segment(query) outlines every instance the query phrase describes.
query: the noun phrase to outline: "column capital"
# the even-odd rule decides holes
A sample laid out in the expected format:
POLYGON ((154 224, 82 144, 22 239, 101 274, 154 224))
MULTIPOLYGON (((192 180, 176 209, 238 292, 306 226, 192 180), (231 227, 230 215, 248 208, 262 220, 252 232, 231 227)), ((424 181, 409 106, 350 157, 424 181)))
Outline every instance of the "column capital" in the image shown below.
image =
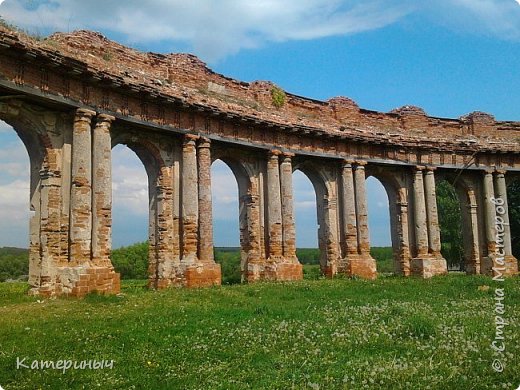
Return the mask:
POLYGON ((211 141, 209 138, 205 137, 200 137, 198 141, 198 147, 201 148, 210 148, 211 146, 211 141))
POLYGON ((426 166, 420 165, 416 165, 414 168, 414 170, 417 172, 415 173, 420 172, 426 169, 426 166))
POLYGON ((96 128, 103 127, 107 129, 108 130, 115 119, 115 117, 107 114, 99 114, 96 119, 96 128))
POLYGON ((437 171, 437 167, 431 166, 426 166, 425 169, 426 169, 426 173, 433 173, 436 169, 437 171))
POLYGON ((295 154, 291 152, 283 152, 281 156, 282 156, 283 159, 291 159, 296 156, 295 155, 295 154))
POLYGON ((506 174, 507 171, 504 169, 497 169, 496 168, 495 173, 498 177, 498 175, 502 175, 502 176, 506 174))
POLYGON ((92 117, 96 116, 96 112, 92 110, 84 108, 80 108, 76 110, 75 117, 75 122, 84 122, 91 123, 92 117))
POLYGON ((197 135, 188 133, 186 134, 185 134, 183 138, 183 142, 185 145, 188 144, 195 144, 195 140, 196 142, 200 137, 197 135))
POLYGON ((267 152, 267 154, 269 158, 274 158, 278 159, 278 155, 279 156, 283 153, 279 150, 277 149, 272 149, 267 152))
POLYGON ((364 166, 368 164, 366 163, 368 162, 360 160, 356 160, 355 162, 354 160, 355 168, 363 168, 364 170, 364 166))
POLYGON ((348 167, 346 168, 352 167, 352 166, 355 162, 354 160, 350 159, 343 159, 342 162, 342 166, 344 167, 348 167))
POLYGON ((112 123, 115 119, 115 117, 111 115, 102 113, 102 114, 97 115, 97 123, 104 122, 112 123))
POLYGON ((494 168, 484 168, 482 171, 484 175, 486 175, 490 174, 490 175, 494 173, 494 168))

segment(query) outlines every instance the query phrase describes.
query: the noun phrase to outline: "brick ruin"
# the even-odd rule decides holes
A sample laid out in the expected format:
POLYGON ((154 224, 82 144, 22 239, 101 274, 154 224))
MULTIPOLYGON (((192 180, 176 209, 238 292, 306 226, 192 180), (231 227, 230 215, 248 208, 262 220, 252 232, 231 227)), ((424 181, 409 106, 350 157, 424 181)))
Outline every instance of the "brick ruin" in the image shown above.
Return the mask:
MULTIPOLYGON (((407 106, 385 113, 359 108, 355 102, 342 96, 321 102, 284 92, 269 82, 245 83, 217 74, 192 55, 143 53, 127 48, 90 31, 51 35, 42 42, 0 26, 0 118, 14 128, 26 146, 31 161, 30 283, 32 294, 82 296, 90 292, 117 293, 121 285, 111 262, 111 150, 116 144, 125 144, 135 152, 145 167, 149 182, 149 287, 158 288, 173 286, 195 287, 221 284, 221 272, 213 257, 211 185, 210 164, 219 158, 232 169, 239 187, 242 274, 245 281, 302 279, 302 267, 296 256, 292 182, 292 172, 298 168, 308 176, 316 190, 318 213, 321 272, 330 277, 340 273, 375 279, 378 270, 370 252, 365 178, 373 175, 383 183, 389 198, 395 269, 398 274, 428 277, 447 272, 446 260, 442 258, 436 198, 436 182, 444 178, 453 183, 460 200, 464 229, 465 270, 474 274, 518 274, 517 260, 512 256, 510 230, 506 222, 503 242, 497 242, 495 228, 496 211, 492 199, 497 196, 507 201, 506 182, 520 176, 520 122, 498 121, 491 115, 477 111, 456 119, 430 117, 420 108, 407 106)), ((503 218, 508 222, 507 206, 503 218)))

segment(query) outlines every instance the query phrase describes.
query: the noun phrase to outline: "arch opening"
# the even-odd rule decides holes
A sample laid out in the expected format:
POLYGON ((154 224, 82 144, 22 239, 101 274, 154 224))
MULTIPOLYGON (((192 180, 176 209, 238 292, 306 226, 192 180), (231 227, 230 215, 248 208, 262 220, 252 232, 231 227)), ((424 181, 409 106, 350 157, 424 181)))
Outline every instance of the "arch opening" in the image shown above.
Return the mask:
MULTIPOLYGON (((244 214, 245 210, 239 203, 240 192, 246 191, 239 186, 239 180, 236 176, 241 177, 237 164, 225 158, 216 160, 212 163, 211 170, 212 193, 214 260, 221 265, 222 279, 222 284, 235 284, 245 281, 247 255, 243 243, 244 239, 243 232, 247 227, 247 222, 244 214)), ((242 188, 247 184, 243 181, 242 188)))
POLYGON ((396 224, 391 224, 391 220, 390 197, 386 187, 380 179, 374 176, 369 176, 366 180, 366 185, 368 212, 368 218, 370 241, 370 250, 371 256, 377 261, 377 269, 379 273, 397 273, 397 260, 399 248, 397 242, 394 243, 396 234, 392 234, 392 229, 396 228, 396 224))
POLYGON ((447 179, 441 179, 436 184, 436 194, 441 242, 441 254, 446 259, 448 267, 448 271, 466 271, 465 262, 463 228, 463 222, 460 199, 456 189, 447 179))
POLYGON ((520 259, 520 177, 513 177, 513 179, 509 182, 507 187, 507 191, 509 214, 510 228, 511 234, 512 254, 516 259, 520 259))
POLYGON ((321 274, 320 263, 321 256, 322 251, 319 244, 319 234, 320 226, 318 222, 317 193, 314 185, 309 177, 301 170, 298 169, 293 172, 293 199, 296 237, 297 255, 299 261, 303 266, 304 278, 316 278, 321 274))
POLYGON ((151 229, 153 229, 149 216, 152 208, 153 198, 149 189, 154 188, 151 184, 151 173, 146 170, 147 165, 146 160, 140 150, 132 145, 116 144, 112 150, 112 247, 111 260, 115 270, 121 274, 121 279, 147 279, 149 275, 149 260, 151 229))
POLYGON ((41 165, 40 155, 37 148, 32 143, 31 134, 23 132, 3 121, 0 121, 0 256, 0 282, 7 280, 22 280, 26 281, 36 272, 37 258, 30 259, 39 253, 38 233, 36 227, 37 209, 34 204, 38 195, 39 172, 41 165))

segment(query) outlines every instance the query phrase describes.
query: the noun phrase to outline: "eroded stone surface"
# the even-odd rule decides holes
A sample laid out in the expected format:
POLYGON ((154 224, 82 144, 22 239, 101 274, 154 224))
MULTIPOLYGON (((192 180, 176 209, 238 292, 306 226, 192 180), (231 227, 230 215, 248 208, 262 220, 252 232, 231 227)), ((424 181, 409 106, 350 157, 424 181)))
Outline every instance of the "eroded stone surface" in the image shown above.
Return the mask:
POLYGON ((463 215, 466 272, 513 275, 518 272, 518 263, 511 253, 511 238, 508 226, 506 178, 520 174, 520 122, 497 122, 492 115, 475 112, 457 119, 432 118, 415 106, 405 106, 386 114, 362 109, 352 100, 341 97, 322 102, 288 94, 282 107, 274 106, 271 93, 276 86, 268 82, 243 83, 215 73, 194 56, 182 54, 163 55, 133 51, 94 33, 84 31, 55 35, 42 43, 0 27, 0 58, 0 118, 13 126, 23 139, 31 158, 31 175, 30 278, 32 294, 82 296, 91 292, 118 293, 119 277, 110 263, 111 231, 111 147, 122 142, 136 152, 148 172, 150 200, 149 237, 149 286, 159 288, 174 286, 199 287, 220 284, 221 270, 213 258, 211 183, 210 168, 215 154, 230 165, 239 183, 241 266, 244 281, 302 279, 302 267, 296 256, 292 178, 292 170, 298 168, 309 176, 317 193, 321 272, 331 277, 339 272, 371 279, 377 276, 375 259, 371 258, 365 181, 368 173, 381 179, 389 195, 396 273, 426 277, 446 273, 446 262, 441 256, 435 185, 436 176, 455 177, 463 215), (504 237, 497 242, 495 198, 504 199, 504 237), (499 249, 504 249, 503 271, 493 270, 499 249), (30 99, 17 99, 14 94, 28 95, 30 99))

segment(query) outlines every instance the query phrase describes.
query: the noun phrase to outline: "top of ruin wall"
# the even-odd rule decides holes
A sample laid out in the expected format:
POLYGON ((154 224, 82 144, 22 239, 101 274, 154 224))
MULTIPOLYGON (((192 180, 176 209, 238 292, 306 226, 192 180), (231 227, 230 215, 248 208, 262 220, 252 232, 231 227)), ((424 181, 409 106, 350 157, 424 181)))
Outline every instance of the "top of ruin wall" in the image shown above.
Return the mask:
POLYGON ((91 78, 121 85, 132 85, 176 98, 189 105, 196 105, 235 115, 253 117, 282 126, 301 126, 333 133, 347 133, 370 139, 400 139, 414 142, 433 141, 440 143, 467 142, 486 146, 497 145, 508 150, 519 150, 520 122, 499 122, 490 114, 475 112, 456 119, 437 118, 428 116, 423 109, 413 106, 404 106, 386 113, 362 109, 351 98, 337 97, 324 101, 306 98, 285 92, 271 82, 265 81, 243 82, 216 73, 194 55, 177 53, 173 54, 162 54, 141 52, 111 41, 99 33, 81 30, 70 33, 56 33, 42 40, 36 40, 22 33, 10 30, 0 26, 0 45, 31 52, 51 62, 81 67, 91 73, 91 78))

